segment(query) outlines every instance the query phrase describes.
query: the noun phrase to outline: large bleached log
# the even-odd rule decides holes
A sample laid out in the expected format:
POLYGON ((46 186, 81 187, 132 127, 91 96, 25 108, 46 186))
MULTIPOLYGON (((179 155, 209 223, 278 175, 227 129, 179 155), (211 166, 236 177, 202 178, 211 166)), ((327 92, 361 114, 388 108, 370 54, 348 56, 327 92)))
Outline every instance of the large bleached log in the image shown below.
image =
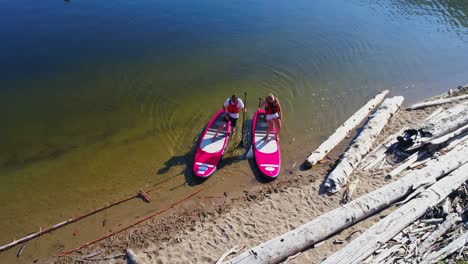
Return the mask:
POLYGON ((427 256, 427 258, 420 264, 433 263, 437 263, 439 259, 440 260, 443 259, 453 253, 467 244, 468 240, 468 231, 461 236, 459 238, 452 242, 447 246, 436 252, 433 252, 427 256))
POLYGON ((410 106, 405 110, 414 110, 423 108, 431 106, 439 105, 455 101, 461 100, 468 99, 468 95, 461 95, 463 96, 459 96, 441 99, 426 102, 415 104, 410 106))
POLYGON ((449 214, 444 222, 438 226, 436 230, 420 244, 417 248, 418 255, 422 256, 437 240, 440 237, 448 231, 456 222, 460 220, 460 218, 457 213, 453 213, 449 214))
POLYGON ((337 165, 331 173, 330 173, 325 181, 324 186, 325 190, 330 193, 334 193, 340 190, 347 183, 347 179, 358 165, 364 155, 368 153, 374 141, 393 115, 399 108, 403 102, 404 98, 400 96, 386 99, 375 113, 370 118, 368 123, 364 127, 362 131, 352 143, 346 151, 337 165))
POLYGON ((465 164, 454 171, 447 176, 437 182, 427 190, 423 192, 417 197, 402 206, 378 222, 342 249, 335 253, 325 260, 322 264, 335 264, 342 263, 344 264, 359 263, 364 260, 374 252, 384 243, 385 243, 424 214, 428 208, 436 205, 442 201, 450 194, 461 186, 464 182, 468 180, 468 164, 465 164))
POLYGON ((372 110, 382 102, 389 91, 385 90, 378 94, 361 108, 354 114, 341 126, 324 142, 313 152, 310 155, 305 161, 305 165, 309 167, 313 166, 321 160, 333 149, 343 140, 348 136, 349 132, 365 120, 372 110))
POLYGON ((313 220, 301 226, 282 235, 276 237, 244 252, 226 263, 249 263, 253 264, 264 263, 277 263, 298 252, 317 243, 338 232, 385 208, 404 197, 413 190, 428 182, 433 182, 438 178, 457 168, 468 161, 468 143, 464 143, 459 145, 451 151, 441 157, 437 160, 430 160, 425 168, 407 173, 404 177, 370 193, 363 196, 320 216, 313 220))

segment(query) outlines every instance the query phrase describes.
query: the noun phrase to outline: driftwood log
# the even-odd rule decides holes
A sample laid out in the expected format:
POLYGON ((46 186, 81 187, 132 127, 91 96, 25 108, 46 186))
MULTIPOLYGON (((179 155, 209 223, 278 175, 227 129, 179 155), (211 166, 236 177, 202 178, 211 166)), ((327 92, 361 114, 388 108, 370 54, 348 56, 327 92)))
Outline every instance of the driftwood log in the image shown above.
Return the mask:
POLYGON ((277 263, 299 252, 356 223, 391 205, 422 185, 428 182, 432 182, 465 163, 468 162, 468 144, 464 143, 459 145, 451 151, 441 157, 437 160, 430 160, 425 168, 407 173, 404 177, 370 193, 363 196, 320 216, 313 220, 295 229, 261 244, 242 253, 236 257, 226 262, 231 264, 238 263, 277 263))
POLYGON ((461 186, 461 184, 468 180, 468 164, 465 164, 447 176, 437 182, 427 190, 423 192, 417 197, 403 205, 367 230, 357 238, 351 242, 341 250, 335 253, 325 260, 322 264, 334 264, 341 263, 345 264, 356 263, 360 263, 373 253, 380 247, 382 243, 385 243, 424 214, 428 208, 436 205, 441 202, 450 194, 461 186))
POLYGON ((310 168, 321 160, 333 149, 343 140, 347 137, 351 130, 352 130, 365 120, 372 110, 380 104, 388 93, 388 90, 384 90, 378 94, 361 108, 354 114, 341 126, 324 142, 313 152, 309 156, 305 161, 305 165, 310 168))
POLYGON ((432 106, 439 105, 456 101, 461 100, 468 99, 468 95, 463 95, 461 96, 451 97, 447 98, 430 101, 416 104, 412 105, 405 110, 414 110, 432 106))
POLYGON ((330 173, 325 181, 324 186, 325 190, 330 193, 334 193, 340 190, 347 183, 347 179, 358 165, 364 155, 368 153, 373 143, 377 137, 393 115, 399 108, 403 102, 404 98, 400 96, 396 96, 385 100, 379 108, 370 118, 368 123, 364 127, 362 131, 350 145, 333 171, 330 173))

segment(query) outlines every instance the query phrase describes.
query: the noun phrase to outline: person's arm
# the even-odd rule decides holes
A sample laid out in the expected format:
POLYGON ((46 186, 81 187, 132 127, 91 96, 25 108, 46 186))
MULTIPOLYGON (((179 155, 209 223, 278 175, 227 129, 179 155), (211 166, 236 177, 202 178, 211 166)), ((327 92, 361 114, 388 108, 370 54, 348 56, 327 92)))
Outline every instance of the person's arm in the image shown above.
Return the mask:
POLYGON ((277 101, 278 105, 278 113, 280 120, 282 117, 282 115, 281 106, 279 102, 279 100, 277 101))
POLYGON ((245 112, 247 112, 247 109, 243 101, 239 99, 240 105, 240 109, 241 109, 245 112))
POLYGON ((228 118, 228 114, 226 102, 223 104, 223 107, 224 113, 226 120, 228 118))

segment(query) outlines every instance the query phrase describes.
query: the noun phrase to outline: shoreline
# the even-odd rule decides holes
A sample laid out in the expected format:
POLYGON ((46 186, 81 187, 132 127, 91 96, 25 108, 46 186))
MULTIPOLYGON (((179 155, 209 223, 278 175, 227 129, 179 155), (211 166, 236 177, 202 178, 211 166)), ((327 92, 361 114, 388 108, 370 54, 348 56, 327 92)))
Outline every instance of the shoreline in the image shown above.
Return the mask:
MULTIPOLYGON (((298 168, 288 170, 275 181, 249 191, 244 191, 233 197, 212 198, 212 206, 190 209, 190 205, 186 205, 160 220, 155 220, 118 235, 111 241, 105 241, 89 247, 76 254, 55 260, 56 263, 69 263, 77 261, 82 256, 99 251, 104 251, 101 256, 117 256, 127 248, 134 250, 142 259, 152 263, 213 263, 227 250, 239 244, 244 249, 258 244, 275 236, 286 232, 313 219, 318 216, 339 206, 342 191, 332 196, 319 196, 320 185, 330 169, 355 135, 352 135, 331 152, 323 162, 309 170, 298 168), (293 177, 285 177, 286 172, 293 177)), ((320 250, 307 250, 288 263, 317 263, 347 243, 332 243, 338 239, 346 241, 367 227, 393 209, 389 208, 333 236, 320 244, 320 250)), ((374 146, 396 131, 403 125, 415 124, 423 120, 439 106, 409 112, 402 109, 391 119, 374 144, 374 146)), ((354 197, 358 197, 389 183, 382 175, 361 174, 362 183, 356 190, 354 197)), ((114 259, 115 263, 125 263, 125 255, 114 259)), ((85 262, 99 263, 99 256, 85 262)), ((437 95, 429 99, 435 99, 444 95, 437 95)), ((453 104, 443 105, 444 109, 453 104)))
MULTIPOLYGON (((283 164, 284 170, 277 180, 270 183, 249 186, 242 189, 242 186, 228 193, 217 190, 207 188, 190 200, 171 209, 157 217, 96 244, 85 248, 69 256, 58 258, 53 257, 46 260, 47 263, 73 263, 83 260, 83 256, 100 251, 100 255, 83 262, 99 263, 99 257, 122 255, 126 248, 130 248, 149 262, 174 263, 214 262, 224 252, 237 244, 242 244, 246 247, 255 245, 275 235, 279 235, 312 219, 338 206, 341 198, 341 192, 335 196, 318 196, 319 187, 328 171, 346 148, 357 132, 353 131, 349 138, 342 142, 318 165, 309 170, 302 170, 299 164, 283 164), (256 223, 260 219, 278 220, 263 212, 265 208, 270 208, 275 215, 282 216, 282 221, 287 223, 276 223, 284 226, 274 232, 271 230, 274 224, 256 223), (195 247, 187 241, 194 240, 194 236, 208 245, 179 255, 170 252, 195 247), (290 204, 301 203, 300 211, 307 216, 301 216, 296 212, 287 212, 290 204), (222 219, 236 219, 237 215, 243 215, 246 222, 242 219, 236 221, 243 224, 234 229, 233 224, 222 219), (226 226, 217 231, 216 235, 202 233, 207 229, 218 229, 217 222, 226 226), (194 250, 198 252, 206 252, 206 255, 198 255, 190 259, 186 257, 192 255, 194 250), (224 243, 209 241, 217 238, 224 243), (284 215, 294 215, 294 220, 284 215), (309 198, 302 196, 309 191, 309 198), (232 230, 243 230, 241 234, 232 230), (249 243, 240 243, 247 239, 249 243), (239 239, 228 238, 232 236, 239 239)), ((409 112, 402 109, 392 118, 375 143, 377 143, 396 131, 404 123, 420 121, 430 114, 437 106, 426 109, 409 112)), ((355 197, 373 190, 389 182, 375 177, 356 190, 355 197)), ((320 251, 332 252, 340 247, 327 240, 320 251)), ((127 214, 127 220, 115 225, 115 228, 134 222, 144 217, 148 213, 131 219, 127 214)), ((186 188, 181 184, 178 191, 189 193, 206 184, 201 184, 186 188)), ((317 262, 328 255, 314 253, 312 258, 306 257, 307 262, 317 262)), ((342 232, 343 240, 347 237, 349 230, 358 230, 360 225, 371 220, 366 220, 342 232)), ((115 258, 116 263, 126 263, 125 256, 115 258)), ((167 203, 160 204, 156 201, 158 209, 170 205, 171 199, 167 203)), ((304 257, 298 257, 293 263, 302 263, 304 257)), ((75 245, 83 245, 86 241, 75 241, 75 245)), ((213 175, 223 180, 225 175, 213 175)), ((56 253, 65 251, 70 248, 62 248, 56 253)), ((15 255, 17 249, 10 249, 15 255)), ((439 98, 441 94, 430 98, 439 98)), ((370 218, 376 220, 377 215, 370 218)), ((307 156, 303 155, 301 162, 307 156)), ((97 237, 94 233, 91 237, 97 237)))

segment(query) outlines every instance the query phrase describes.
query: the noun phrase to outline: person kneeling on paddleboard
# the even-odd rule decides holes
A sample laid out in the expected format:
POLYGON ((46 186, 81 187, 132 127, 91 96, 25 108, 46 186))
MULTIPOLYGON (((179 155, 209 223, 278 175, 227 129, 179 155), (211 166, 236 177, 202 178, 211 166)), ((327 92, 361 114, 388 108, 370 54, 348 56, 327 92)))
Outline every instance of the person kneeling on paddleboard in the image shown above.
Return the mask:
POLYGON ((225 114, 225 120, 224 118, 225 123, 220 127, 219 127, 214 136, 213 139, 214 140, 219 132, 226 127, 226 123, 229 121, 231 122, 231 126, 232 128, 231 132, 231 136, 234 136, 236 127, 237 121, 239 118, 239 111, 242 109, 246 113, 246 109, 241 99, 239 98, 234 94, 224 102, 223 107, 225 114))
POLYGON ((268 128, 266 132, 266 137, 265 135, 264 140, 269 140, 269 135, 272 130, 273 130, 275 138, 275 140, 279 141, 278 135, 281 129, 281 120, 282 116, 281 107, 279 101, 274 95, 270 93, 267 97, 265 101, 261 103, 260 107, 265 106, 266 115, 266 119, 268 124, 268 128))

